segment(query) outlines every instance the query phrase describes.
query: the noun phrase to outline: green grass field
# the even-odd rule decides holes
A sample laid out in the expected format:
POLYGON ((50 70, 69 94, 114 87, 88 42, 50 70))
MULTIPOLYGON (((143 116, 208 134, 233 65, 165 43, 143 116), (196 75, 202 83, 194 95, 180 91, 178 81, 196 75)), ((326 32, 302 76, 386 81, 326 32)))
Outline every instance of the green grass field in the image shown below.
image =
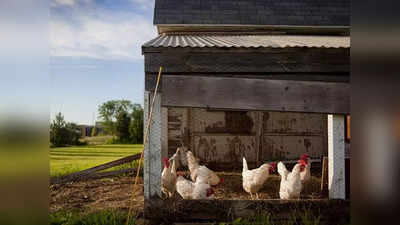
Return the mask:
POLYGON ((124 145, 100 145, 78 146, 70 147, 50 148, 50 176, 61 176, 89 168, 95 166, 118 159, 123 157, 141 152, 143 145, 137 145, 128 144, 124 145))

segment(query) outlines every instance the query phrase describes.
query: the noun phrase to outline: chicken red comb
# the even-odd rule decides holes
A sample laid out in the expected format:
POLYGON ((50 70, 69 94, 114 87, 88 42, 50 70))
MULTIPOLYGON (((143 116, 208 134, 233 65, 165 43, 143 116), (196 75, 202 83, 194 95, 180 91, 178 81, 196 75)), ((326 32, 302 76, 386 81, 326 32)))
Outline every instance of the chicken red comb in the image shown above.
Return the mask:
POLYGON ((165 158, 162 159, 166 168, 169 168, 169 162, 168 158, 163 157, 165 158))
POLYGON ((297 163, 303 164, 301 165, 306 165, 307 164, 305 160, 301 159, 297 161, 299 162, 297 163))
MULTIPOLYGON (((276 168, 276 165, 278 165, 274 162, 270 162, 269 164, 272 170, 272 172, 275 172, 276 168)), ((270 172, 271 172, 271 171, 270 170, 270 172)))

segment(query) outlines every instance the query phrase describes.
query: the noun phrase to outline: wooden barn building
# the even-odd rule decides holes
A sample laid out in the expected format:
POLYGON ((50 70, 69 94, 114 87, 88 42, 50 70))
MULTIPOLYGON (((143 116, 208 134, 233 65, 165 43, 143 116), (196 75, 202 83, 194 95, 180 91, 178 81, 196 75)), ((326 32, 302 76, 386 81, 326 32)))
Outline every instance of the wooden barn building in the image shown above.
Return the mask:
POLYGON ((270 161, 298 159, 302 153, 307 153, 316 160, 325 155, 329 157, 330 198, 344 199, 345 116, 350 113, 349 83, 350 79, 350 0, 187 0, 155 0, 154 22, 160 35, 142 45, 142 50, 145 60, 145 123, 147 119, 159 69, 163 67, 161 86, 157 94, 148 144, 145 150, 145 199, 160 196, 160 184, 161 158, 171 156, 182 143, 192 151, 205 164, 215 170, 226 170, 241 169, 244 155, 251 167, 270 161))

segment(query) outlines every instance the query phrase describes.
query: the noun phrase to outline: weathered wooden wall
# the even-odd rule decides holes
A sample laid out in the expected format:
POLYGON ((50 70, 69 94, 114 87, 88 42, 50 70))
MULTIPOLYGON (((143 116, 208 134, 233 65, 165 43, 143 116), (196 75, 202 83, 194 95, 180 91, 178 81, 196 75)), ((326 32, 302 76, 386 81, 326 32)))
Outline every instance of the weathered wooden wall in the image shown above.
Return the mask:
POLYGON ((175 75, 225 77, 249 78, 284 80, 320 81, 335 82, 349 82, 350 64, 350 48, 291 48, 277 49, 273 48, 267 49, 246 49, 234 48, 230 49, 206 48, 156 48, 154 49, 148 49, 144 52, 145 62, 145 91, 153 91, 155 86, 159 66, 163 66, 163 76, 175 75))
POLYGON ((161 64, 164 69, 164 73, 244 73, 248 74, 257 73, 301 73, 341 73, 350 71, 350 50, 347 48, 281 48, 259 49, 235 49, 197 48, 156 48, 153 52, 148 48, 145 53, 145 73, 157 73, 161 64))
POLYGON ((260 165, 264 162, 274 160, 297 159, 301 154, 306 153, 313 157, 327 156, 326 131, 326 116, 322 114, 315 114, 280 112, 240 111, 221 111, 193 108, 168 108, 168 155, 171 156, 175 153, 177 147, 181 146, 181 142, 185 144, 196 156, 200 158, 202 162, 215 169, 241 169, 242 165, 242 157, 246 157, 250 167, 260 165))
POLYGON ((307 153, 313 158, 327 155, 327 148, 326 115, 322 114, 279 112, 264 112, 262 124, 263 126, 263 138, 261 155, 260 160, 277 159, 295 159, 303 153, 307 153))

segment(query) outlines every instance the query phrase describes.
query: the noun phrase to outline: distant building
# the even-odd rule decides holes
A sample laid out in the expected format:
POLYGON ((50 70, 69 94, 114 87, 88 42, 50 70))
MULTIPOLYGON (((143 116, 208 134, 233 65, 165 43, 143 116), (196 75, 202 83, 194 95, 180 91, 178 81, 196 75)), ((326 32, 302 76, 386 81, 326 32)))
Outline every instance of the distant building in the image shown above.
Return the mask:
POLYGON ((100 121, 95 123, 95 126, 91 125, 79 125, 79 126, 81 129, 82 137, 88 137, 92 136, 92 131, 96 126, 96 134, 94 135, 98 135, 100 133, 104 130, 104 127, 103 122, 100 121))

